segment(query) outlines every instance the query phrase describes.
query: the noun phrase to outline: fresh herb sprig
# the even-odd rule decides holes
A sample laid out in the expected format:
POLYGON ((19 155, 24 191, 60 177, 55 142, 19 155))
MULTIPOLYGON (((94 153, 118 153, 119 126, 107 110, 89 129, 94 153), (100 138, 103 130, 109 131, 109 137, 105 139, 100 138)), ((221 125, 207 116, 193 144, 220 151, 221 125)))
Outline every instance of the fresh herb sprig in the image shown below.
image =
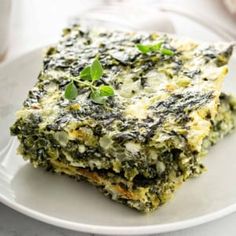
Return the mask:
POLYGON ((99 86, 99 87, 95 85, 95 82, 101 78, 103 74, 103 69, 101 64, 97 58, 95 58, 91 65, 87 66, 81 71, 79 76, 77 77, 73 77, 71 78, 71 82, 66 86, 64 95, 66 99, 70 100, 74 100, 78 95, 78 90, 76 86, 76 83, 88 87, 90 90, 90 96, 89 96, 92 101, 98 104, 104 104, 106 101, 108 97, 114 96, 114 90, 112 86, 108 85, 103 85, 99 86))
POLYGON ((163 42, 159 42, 159 43, 151 45, 152 44, 137 44, 136 46, 139 51, 145 54, 151 52, 158 52, 162 54, 163 55, 172 56, 174 55, 174 51, 170 49, 164 47, 164 43, 163 42))

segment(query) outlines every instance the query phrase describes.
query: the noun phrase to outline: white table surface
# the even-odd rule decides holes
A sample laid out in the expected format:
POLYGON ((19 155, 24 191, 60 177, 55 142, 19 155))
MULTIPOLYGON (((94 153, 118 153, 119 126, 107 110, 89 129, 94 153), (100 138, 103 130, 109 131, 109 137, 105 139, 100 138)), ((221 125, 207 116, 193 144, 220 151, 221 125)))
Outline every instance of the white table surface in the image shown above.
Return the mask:
MULTIPOLYGON (((34 49, 56 41, 59 37, 59 33, 62 27, 66 25, 68 18, 77 14, 99 2, 94 0, 89 1, 83 0, 59 0, 55 1, 49 0, 18 0, 20 1, 13 1, 12 17, 13 15, 8 54, 5 60, 9 61, 13 58, 34 49)), ((40 222, 23 215, 5 206, 0 203, 0 236, 65 236, 84 236, 89 234, 75 232, 63 229, 40 222)), ((163 236, 182 236, 189 235, 196 236, 219 236, 223 235, 230 236, 236 235, 236 213, 210 223, 195 227, 179 231, 163 234, 163 236)), ((236 30, 236 21, 233 21, 222 8, 219 0, 165 0, 165 2, 173 3, 178 1, 178 5, 186 7, 193 10, 201 8, 201 13, 212 19, 230 30, 236 30)))

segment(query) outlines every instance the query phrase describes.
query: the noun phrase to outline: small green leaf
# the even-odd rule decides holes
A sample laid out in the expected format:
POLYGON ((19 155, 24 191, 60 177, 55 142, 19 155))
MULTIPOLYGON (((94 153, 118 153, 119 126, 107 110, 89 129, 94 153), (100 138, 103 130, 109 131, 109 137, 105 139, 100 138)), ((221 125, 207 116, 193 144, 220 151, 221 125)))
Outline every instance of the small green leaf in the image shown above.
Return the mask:
POLYGON ((152 45, 150 46, 151 50, 151 51, 155 52, 153 51, 159 51, 162 46, 163 42, 160 42, 154 45, 152 45))
POLYGON ((102 66, 98 60, 97 57, 93 62, 90 69, 90 74, 93 81, 99 80, 102 76, 103 74, 103 70, 102 66))
POLYGON ((112 87, 110 86, 105 85, 101 85, 99 88, 100 97, 101 96, 105 96, 109 97, 110 96, 114 96, 114 91, 112 87))
POLYGON ((83 80, 92 80, 90 71, 91 69, 91 67, 89 66, 85 67, 80 73, 80 78, 83 80))
POLYGON ((152 45, 137 44, 136 46, 139 50, 140 52, 145 53, 159 51, 163 43, 164 42, 159 42, 159 43, 152 45))
POLYGON ((160 49, 160 53, 164 55, 173 56, 174 55, 174 51, 171 50, 163 47, 163 48, 160 49))
POLYGON ((101 104, 105 104, 106 98, 105 96, 101 96, 100 91, 98 90, 96 90, 92 92, 91 91, 90 98, 94 103, 101 104))
POLYGON ((78 95, 78 91, 76 87, 77 86, 75 86, 73 81, 72 81, 66 86, 64 95, 66 99, 70 100, 74 100, 78 95))
POLYGON ((74 83, 75 82, 75 80, 78 85, 88 86, 86 87, 90 90, 90 94, 89 96, 91 100, 95 103, 100 104, 105 104, 106 101, 108 97, 113 96, 114 96, 114 91, 112 87, 108 85, 102 85, 98 87, 92 82, 98 80, 102 77, 103 73, 103 69, 102 66, 97 58, 94 58, 96 59, 92 62, 91 66, 87 66, 80 72, 80 76, 79 77, 75 77, 66 87, 64 97, 70 100, 71 100, 75 99, 78 95, 78 90, 74 83), (83 80, 89 80, 87 81, 81 81, 83 80))
POLYGON ((136 46, 140 52, 145 53, 147 53, 151 51, 150 45, 137 44, 136 46))
POLYGON ((174 51, 171 50, 164 47, 163 46, 163 42, 159 42, 159 43, 153 45, 149 45, 137 44, 136 46, 139 50, 140 51, 143 53, 154 52, 158 52, 164 55, 172 56, 174 55, 174 51))

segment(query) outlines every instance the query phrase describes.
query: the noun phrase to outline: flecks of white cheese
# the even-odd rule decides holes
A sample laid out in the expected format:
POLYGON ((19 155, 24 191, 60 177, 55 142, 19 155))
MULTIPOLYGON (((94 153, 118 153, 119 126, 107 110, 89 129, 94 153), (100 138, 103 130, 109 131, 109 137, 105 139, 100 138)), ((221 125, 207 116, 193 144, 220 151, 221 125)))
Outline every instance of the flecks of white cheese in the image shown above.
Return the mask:
POLYGON ((149 159, 154 160, 154 161, 157 160, 158 156, 157 154, 157 150, 155 149, 149 149, 149 154, 148 155, 149 159))
POLYGON ((150 101, 150 99, 144 97, 141 99, 132 99, 132 101, 130 105, 129 104, 125 110, 125 114, 128 118, 132 118, 145 119, 151 111, 149 110, 148 109, 150 101))
POLYGON ((60 92, 59 92, 56 84, 55 83, 51 83, 47 85, 47 94, 42 97, 37 105, 38 109, 30 108, 31 107, 24 108, 17 112, 17 114, 16 114, 18 119, 20 118, 27 119, 28 116, 33 113, 33 114, 37 114, 41 116, 42 120, 42 121, 39 125, 39 129, 44 129, 46 125, 51 124, 54 122, 54 121, 58 116, 60 110, 58 106, 54 104, 60 97, 60 92))
POLYGON ((182 38, 178 40, 175 40, 173 44, 175 48, 179 51, 185 51, 185 54, 188 50, 189 51, 192 53, 192 50, 196 48, 199 45, 191 39, 187 38, 182 38))
POLYGON ((136 154, 141 150, 141 145, 138 143, 133 142, 129 141, 131 142, 126 142, 125 145, 126 149, 130 152, 135 155, 136 154))
POLYGON ((58 98, 60 95, 58 94, 60 93, 53 90, 50 91, 50 92, 41 99, 40 104, 42 108, 40 111, 40 114, 42 118, 42 122, 38 125, 41 129, 45 128, 48 124, 52 124, 56 118, 57 118, 60 111, 59 107, 56 104, 55 106, 55 102, 58 98))
MULTIPOLYGON (((20 110, 16 112, 16 116, 18 120, 19 119, 21 118, 25 120, 31 113, 32 115, 32 111, 28 109, 27 109, 24 108, 20 110)), ((34 112, 39 112, 37 111, 36 111, 34 112)))
POLYGON ((99 142, 100 146, 106 150, 109 149, 109 148, 112 144, 113 142, 111 138, 107 135, 105 135, 99 139, 99 142))
POLYGON ((156 164, 156 170, 158 174, 161 174, 165 171, 166 167, 164 163, 165 162, 159 161, 157 161, 156 164))
POLYGON ((190 146, 195 147, 195 150, 200 151, 203 140, 208 134, 210 130, 210 126, 211 126, 210 122, 203 117, 203 118, 199 115, 198 111, 194 111, 196 112, 192 112, 190 116, 192 119, 188 124, 188 125, 190 128, 189 132, 187 136, 188 144, 189 142, 190 146))
POLYGON ((79 151, 80 153, 84 153, 86 151, 86 147, 85 146, 81 144, 80 146, 79 144, 79 151))
POLYGON ((66 132, 62 131, 58 131, 60 132, 55 132, 54 137, 59 143, 62 147, 65 147, 67 144, 69 140, 68 141, 68 136, 66 132))
POLYGON ((86 165, 82 162, 76 162, 76 160, 74 160, 68 152, 62 150, 63 153, 66 159, 70 164, 70 166, 81 167, 86 167, 86 165))
POLYGON ((97 140, 93 133, 92 129, 85 127, 79 127, 77 126, 77 122, 69 122, 71 123, 67 125, 66 130, 68 132, 68 136, 69 140, 79 140, 83 142, 84 142, 85 145, 91 146, 95 146, 97 142, 97 140))
POLYGON ((130 78, 131 79, 126 79, 124 82, 124 83, 118 91, 118 94, 122 97, 127 98, 131 98, 132 96, 137 95, 140 91, 141 89, 140 82, 139 80, 135 81, 134 81, 130 78))

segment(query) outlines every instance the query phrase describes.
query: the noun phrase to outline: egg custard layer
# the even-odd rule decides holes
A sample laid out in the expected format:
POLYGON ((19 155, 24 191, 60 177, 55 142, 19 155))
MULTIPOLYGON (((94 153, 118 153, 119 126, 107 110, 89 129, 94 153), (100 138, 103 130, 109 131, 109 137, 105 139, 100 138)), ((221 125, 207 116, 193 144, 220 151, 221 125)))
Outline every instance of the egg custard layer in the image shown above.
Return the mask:
POLYGON ((44 63, 36 84, 30 91, 22 107, 17 113, 17 119, 11 128, 11 134, 17 136, 20 142, 19 153, 35 167, 40 167, 86 180, 100 188, 104 193, 113 199, 144 212, 152 211, 169 198, 178 185, 190 177, 201 174, 204 169, 201 158, 209 146, 230 132, 235 127, 235 100, 230 96, 221 94, 222 83, 228 71, 227 63, 232 53, 233 45, 221 43, 214 44, 198 43, 190 40, 180 39, 174 36, 144 33, 88 30, 78 26, 65 29, 60 42, 55 46, 48 49, 44 59, 44 63), (109 88, 112 92, 112 96, 103 93, 102 97, 94 97, 94 88, 109 88), (101 64, 103 72, 95 69, 91 69, 95 63, 101 64), (88 67, 91 74, 81 77, 88 67), (99 74, 101 78, 92 80, 99 74))

